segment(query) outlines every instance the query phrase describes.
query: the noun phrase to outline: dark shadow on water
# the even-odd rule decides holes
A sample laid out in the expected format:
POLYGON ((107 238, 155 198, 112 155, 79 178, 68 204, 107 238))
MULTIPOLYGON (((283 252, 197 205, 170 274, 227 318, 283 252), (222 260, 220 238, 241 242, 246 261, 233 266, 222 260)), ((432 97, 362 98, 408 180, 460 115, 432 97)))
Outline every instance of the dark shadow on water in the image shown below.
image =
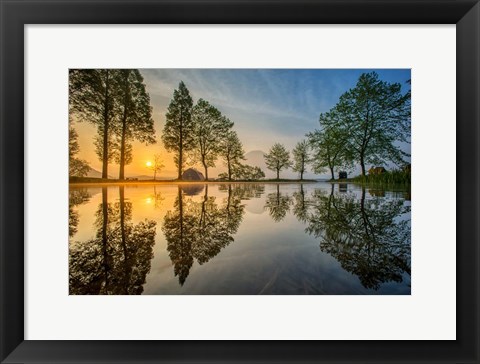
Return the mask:
POLYGON ((119 186, 119 202, 113 203, 108 203, 108 191, 106 187, 102 188, 102 201, 96 213, 96 238, 82 242, 77 241, 70 243, 69 262, 69 290, 71 295, 101 294, 128 295, 141 294, 148 273, 150 269, 156 232, 156 223, 152 220, 146 220, 137 224, 132 224, 132 203, 125 201, 124 192, 124 186, 119 186))
MULTIPOLYGON (((358 276, 363 286, 369 289, 378 290, 382 283, 391 282, 402 282, 404 273, 410 275, 410 259, 411 249, 409 220, 402 219, 402 215, 410 212, 410 207, 405 205, 403 199, 388 199, 376 197, 370 199, 366 199, 365 189, 362 189, 360 200, 352 194, 336 194, 318 190, 312 195, 312 209, 308 218, 306 232, 320 239, 320 249, 337 259, 344 269, 358 276)), ((384 196, 383 192, 373 191, 372 196, 384 196)))
POLYGON ((234 241, 234 236, 240 225, 245 211, 239 196, 234 194, 234 188, 228 184, 228 196, 223 203, 219 203, 216 198, 208 195, 208 185, 206 185, 204 195, 201 202, 194 201, 185 195, 182 188, 178 186, 178 193, 173 210, 166 212, 162 229, 167 241, 167 249, 174 268, 174 274, 178 277, 180 286, 184 284, 195 260, 201 265, 206 263, 215 256, 225 247, 234 241))

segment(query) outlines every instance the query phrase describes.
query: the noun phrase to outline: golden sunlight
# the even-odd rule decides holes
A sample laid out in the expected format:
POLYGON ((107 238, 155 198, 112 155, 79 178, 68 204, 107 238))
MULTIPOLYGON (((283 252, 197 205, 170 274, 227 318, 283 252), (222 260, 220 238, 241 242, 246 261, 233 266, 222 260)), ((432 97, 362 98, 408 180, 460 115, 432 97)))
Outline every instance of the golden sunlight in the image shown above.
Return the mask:
POLYGON ((146 164, 147 167, 151 167, 152 166, 152 162, 151 161, 147 161, 146 164))

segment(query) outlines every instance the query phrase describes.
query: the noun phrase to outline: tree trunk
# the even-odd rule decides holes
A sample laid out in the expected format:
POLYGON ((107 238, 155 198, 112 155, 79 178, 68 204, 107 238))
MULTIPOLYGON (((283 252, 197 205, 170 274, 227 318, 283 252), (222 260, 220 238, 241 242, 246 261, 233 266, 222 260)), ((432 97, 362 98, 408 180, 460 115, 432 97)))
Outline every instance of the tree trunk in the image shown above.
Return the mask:
POLYGON ((109 71, 107 68, 106 73, 105 89, 104 110, 104 119, 103 142, 103 155, 102 178, 108 179, 108 140, 109 118, 109 71))
POLYGON ((180 130, 179 149, 178 168, 178 180, 182 180, 182 175, 183 155, 183 109, 181 109, 180 114, 180 130))
POLYGON ((229 159, 227 157, 227 161, 228 175, 228 180, 230 181, 232 180, 231 175, 231 164, 229 159))
POLYGON ((361 166, 362 176, 365 176, 366 175, 365 170, 364 156, 363 153, 360 156, 360 162, 361 166))
POLYGON ((334 180, 335 180, 334 172, 334 168, 333 167, 329 167, 330 169, 331 175, 331 179, 334 180))
POLYGON ((202 163, 204 168, 205 174, 205 180, 208 181, 208 169, 207 164, 206 164, 204 159, 202 157, 202 163))
POLYGON ((153 179, 155 182, 156 178, 156 167, 154 170, 154 174, 153 179))
POLYGON ((125 179, 124 175, 125 159, 125 151, 126 123, 126 113, 125 111, 124 116, 122 123, 121 147, 120 154, 120 159, 119 176, 119 180, 123 180, 125 179))
POLYGON ((303 169, 300 174, 300 180, 303 180, 303 172, 304 174, 303 169))
POLYGON ((279 180, 279 169, 277 169, 277 175, 276 179, 279 180))
POLYGON ((128 106, 127 108, 129 92, 128 85, 128 73, 126 73, 124 81, 124 110, 122 120, 122 131, 121 138, 120 157, 119 180, 124 180, 125 178, 124 173, 125 163, 126 131, 126 126, 128 114, 128 106))

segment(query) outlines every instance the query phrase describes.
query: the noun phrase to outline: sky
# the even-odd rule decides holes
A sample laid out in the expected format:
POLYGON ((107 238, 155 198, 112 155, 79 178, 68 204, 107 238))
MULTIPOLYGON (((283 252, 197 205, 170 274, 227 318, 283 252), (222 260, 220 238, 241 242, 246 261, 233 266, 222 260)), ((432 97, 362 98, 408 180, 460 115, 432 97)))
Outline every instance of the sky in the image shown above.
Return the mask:
MULTIPOLYGON (((133 162, 125 168, 126 177, 151 174, 145 163, 152 160, 155 154, 161 154, 166 168, 159 175, 165 177, 176 177, 173 155, 164 150, 161 140, 161 133, 164 127, 166 110, 175 90, 181 80, 185 83, 195 103, 201 98, 207 100, 232 121, 246 152, 258 150, 267 152, 274 143, 279 142, 291 151, 297 142, 305 138, 305 134, 318 128, 319 114, 327 111, 337 103, 341 94, 354 87, 360 75, 365 72, 376 71, 382 80, 393 83, 398 81, 402 86, 402 94, 411 87, 405 82, 410 79, 410 69, 141 69, 151 101, 157 144, 146 146, 136 141, 133 145, 133 162)), ((87 160, 92 168, 101 171, 101 164, 94 152, 93 139, 96 133, 95 127, 86 123, 76 123, 75 127, 79 135, 80 152, 77 157, 87 160)), ((219 159, 216 168, 209 170, 209 177, 214 177, 225 169, 219 159)), ((109 164, 109 176, 118 177, 118 165, 109 164)), ((410 145, 403 144, 401 148, 410 154, 410 145)), ((307 173, 306 178, 327 176, 307 173)), ((296 175, 292 172, 284 174, 286 178, 292 178, 296 175)), ((195 166, 201 171, 200 166, 195 166)))

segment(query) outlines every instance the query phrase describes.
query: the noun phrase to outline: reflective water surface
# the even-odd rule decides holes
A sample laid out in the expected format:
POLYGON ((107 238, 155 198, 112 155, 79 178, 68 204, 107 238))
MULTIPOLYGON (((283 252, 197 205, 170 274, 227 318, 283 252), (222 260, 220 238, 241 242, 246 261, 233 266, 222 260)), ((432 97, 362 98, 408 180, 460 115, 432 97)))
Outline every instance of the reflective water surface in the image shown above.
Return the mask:
POLYGON ((332 184, 319 182, 302 184, 174 184, 70 188, 69 240, 69 276, 70 294, 327 294, 410 294, 411 243, 410 238, 410 193, 367 188, 351 184, 332 184))

